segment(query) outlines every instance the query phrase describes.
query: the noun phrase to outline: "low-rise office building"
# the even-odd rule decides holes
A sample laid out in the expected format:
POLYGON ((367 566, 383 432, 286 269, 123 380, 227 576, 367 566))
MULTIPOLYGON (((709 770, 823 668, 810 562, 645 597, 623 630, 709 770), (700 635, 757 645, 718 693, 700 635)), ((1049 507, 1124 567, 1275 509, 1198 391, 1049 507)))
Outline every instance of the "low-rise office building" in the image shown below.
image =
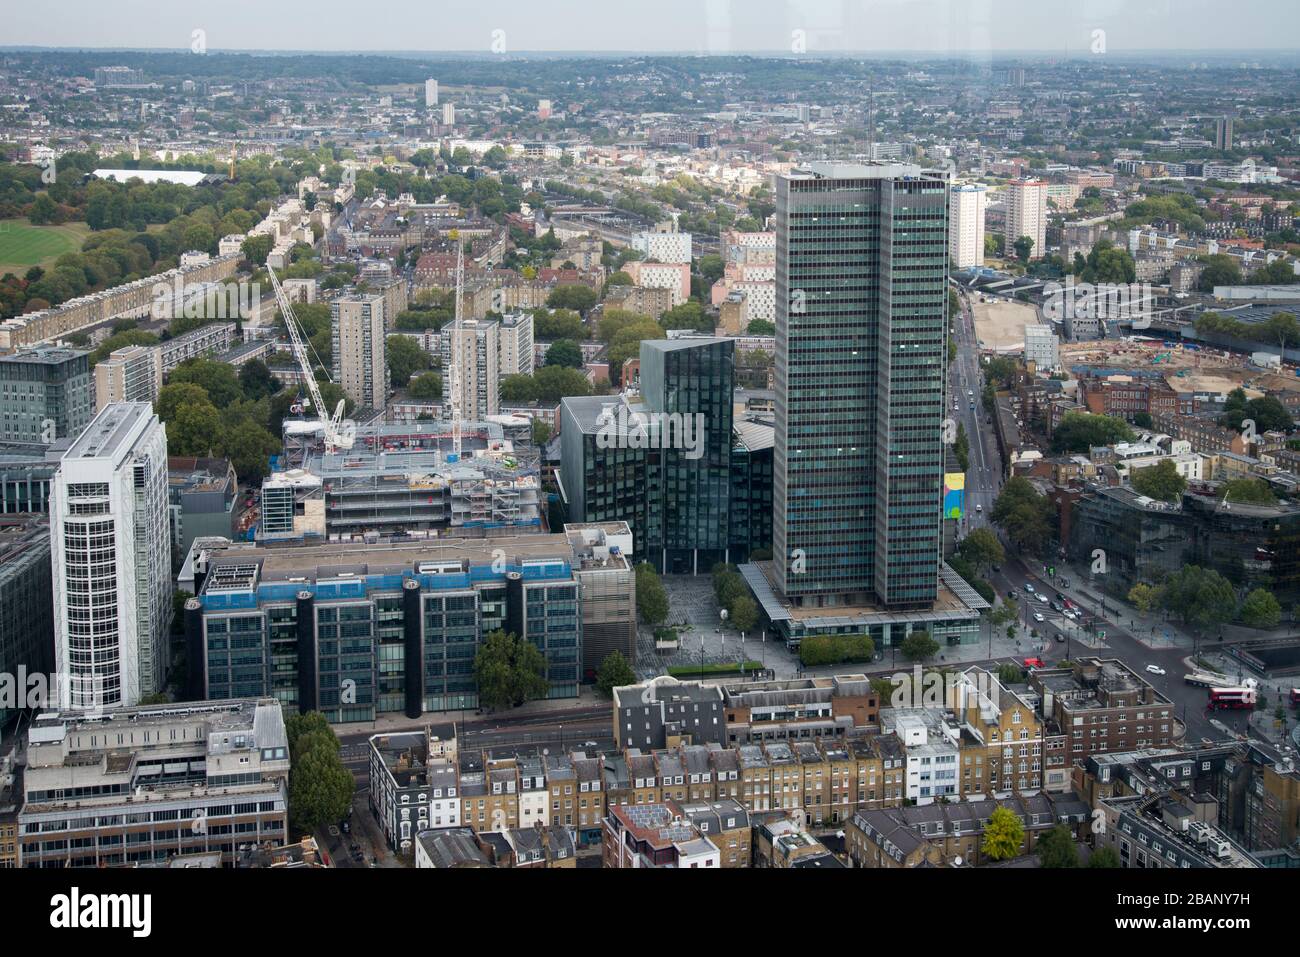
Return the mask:
POLYGON ((600 667, 594 656, 616 649, 635 661, 635 578, 631 564, 616 544, 628 535, 605 527, 566 526, 564 534, 411 543, 393 539, 363 544, 318 544, 286 549, 199 540, 204 547, 193 563, 202 582, 186 610, 191 688, 196 697, 215 698, 238 694, 268 695, 299 711, 322 710, 331 721, 375 720, 375 715, 400 711, 413 718, 427 712, 479 707, 473 659, 488 633, 501 629, 532 641, 544 656, 550 698, 576 697, 584 672, 600 667))
POLYGON ((99 713, 48 711, 35 718, 29 728, 19 824, 23 867, 80 867, 125 866, 167 859, 173 855, 219 853, 224 864, 232 865, 241 844, 285 844, 287 831, 288 741, 280 703, 263 698, 125 708, 99 713))

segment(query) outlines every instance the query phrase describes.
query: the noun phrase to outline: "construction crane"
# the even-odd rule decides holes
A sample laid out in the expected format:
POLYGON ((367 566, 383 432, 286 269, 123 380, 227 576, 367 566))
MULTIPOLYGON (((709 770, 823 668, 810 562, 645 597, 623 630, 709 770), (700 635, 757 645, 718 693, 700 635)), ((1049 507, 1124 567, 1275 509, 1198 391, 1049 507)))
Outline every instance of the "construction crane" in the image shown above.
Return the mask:
POLYGON ((346 400, 340 400, 332 416, 328 413, 314 374, 313 366, 309 358, 307 339, 293 311, 291 302, 282 287, 272 268, 268 265, 267 270, 276 300, 288 330, 294 355, 304 376, 309 396, 308 404, 313 406, 322 429, 325 451, 329 453, 352 448, 354 436, 352 429, 342 426, 346 400))

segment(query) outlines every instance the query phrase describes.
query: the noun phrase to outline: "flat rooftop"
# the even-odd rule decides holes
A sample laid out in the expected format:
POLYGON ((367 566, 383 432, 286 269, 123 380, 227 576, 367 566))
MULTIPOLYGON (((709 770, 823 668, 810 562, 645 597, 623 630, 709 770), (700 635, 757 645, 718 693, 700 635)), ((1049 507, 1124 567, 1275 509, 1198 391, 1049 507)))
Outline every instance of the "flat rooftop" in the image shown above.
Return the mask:
POLYGON ((140 422, 152 416, 153 410, 150 403, 126 402, 108 404, 95 417, 64 455, 62 460, 111 456, 118 452, 122 446, 133 434, 140 422))

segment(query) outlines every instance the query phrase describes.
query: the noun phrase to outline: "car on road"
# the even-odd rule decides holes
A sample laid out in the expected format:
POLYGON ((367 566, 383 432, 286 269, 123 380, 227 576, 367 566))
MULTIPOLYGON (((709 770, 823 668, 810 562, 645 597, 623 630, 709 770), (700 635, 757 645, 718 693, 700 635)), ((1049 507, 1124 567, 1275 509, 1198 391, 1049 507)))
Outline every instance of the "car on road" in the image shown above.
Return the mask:
POLYGON ((1057 643, 1064 643, 1065 638, 1062 634, 1058 633, 1054 636, 1057 643))
POLYGON ((1147 672, 1155 675, 1162 676, 1166 674, 1166 670, 1154 664, 1148 664, 1145 669, 1147 672))
POLYGON ((1017 592, 1013 589, 1007 592, 1007 600, 1017 600, 1018 596, 1017 592))
POLYGON ((1045 616, 1041 613, 1035 612, 1032 618, 1037 622, 1042 623, 1046 621, 1045 616))
POLYGON ((1036 591, 1032 583, 1025 583, 1024 588, 1027 593, 1033 594, 1036 591))
POLYGON ((1063 599, 1063 604, 1065 608, 1072 611, 1076 610, 1077 606, 1070 598, 1067 597, 1063 599))
POLYGON ((340 826, 340 828, 344 834, 350 834, 350 822, 344 821, 340 826))
POLYGON ((1062 613, 1065 609, 1057 602, 1054 601, 1049 604, 1052 610, 1058 613, 1062 613))
POLYGON ((588 740, 583 743, 583 748, 598 748, 598 742, 594 740, 588 740))
POLYGON ((1072 621, 1076 621, 1078 617, 1077 613, 1067 608, 1063 613, 1066 618, 1072 621))
POLYGON ((976 508, 977 513, 982 513, 982 504, 978 504, 977 503, 976 508))
POLYGON ((1037 657, 1028 657, 1023 659, 1023 663, 1026 668, 1041 668, 1045 666, 1043 660, 1037 657))
POLYGON ((1063 602, 1067 600, 1067 596, 1058 590, 1055 595, 1057 600, 1063 602))

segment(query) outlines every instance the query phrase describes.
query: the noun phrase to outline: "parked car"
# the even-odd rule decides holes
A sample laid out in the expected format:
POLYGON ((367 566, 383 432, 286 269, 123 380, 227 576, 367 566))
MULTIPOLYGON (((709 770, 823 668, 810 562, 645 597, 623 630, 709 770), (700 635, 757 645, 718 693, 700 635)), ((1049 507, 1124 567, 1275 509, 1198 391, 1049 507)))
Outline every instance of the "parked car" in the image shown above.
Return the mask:
POLYGON ((1071 587, 1071 583, 1068 578, 1062 577, 1060 581, 1062 588, 1067 588, 1071 587))

